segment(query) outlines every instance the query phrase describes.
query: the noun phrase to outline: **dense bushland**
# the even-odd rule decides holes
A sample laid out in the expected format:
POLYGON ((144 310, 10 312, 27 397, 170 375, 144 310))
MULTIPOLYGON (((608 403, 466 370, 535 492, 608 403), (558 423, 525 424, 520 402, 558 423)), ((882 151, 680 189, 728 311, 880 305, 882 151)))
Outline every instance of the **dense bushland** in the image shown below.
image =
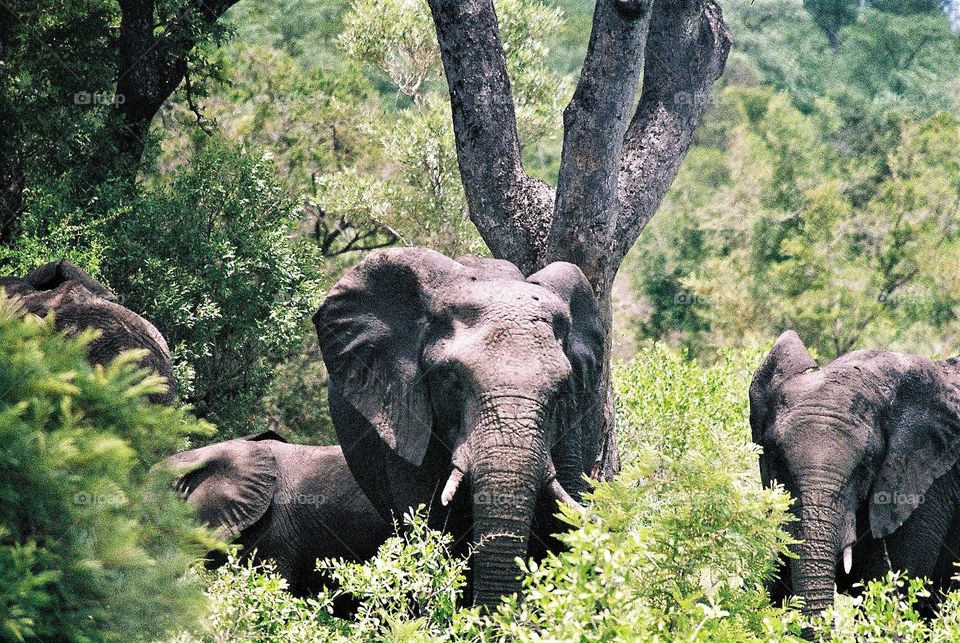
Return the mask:
POLYGON ((139 354, 126 354, 107 367, 91 367, 84 356, 88 333, 71 340, 53 331, 52 319, 20 318, 16 303, 0 297, 0 484, 0 638, 18 640, 126 641, 160 636, 175 626, 190 625, 203 611, 200 577, 188 571, 197 557, 218 546, 211 533, 197 526, 188 507, 180 501, 165 478, 147 475, 151 465, 190 436, 210 435, 212 427, 181 410, 150 404, 145 397, 165 385, 138 365, 139 354))
MULTIPOLYGON (((765 641, 798 640, 804 623, 796 605, 772 607, 762 586, 773 575, 775 559, 791 542, 783 529, 791 499, 781 491, 760 489, 755 448, 749 442, 745 393, 751 369, 761 353, 725 352, 713 367, 701 367, 662 347, 648 347, 617 372, 625 469, 613 482, 599 484, 586 501, 586 513, 563 511, 571 530, 562 537, 568 550, 537 563, 523 563, 524 594, 505 601, 495 614, 484 615, 454 606, 458 588, 462 586, 464 561, 450 558, 446 550, 447 536, 427 530, 417 515, 403 517, 408 529, 382 547, 377 558, 363 565, 331 561, 322 563, 361 604, 354 620, 341 620, 330 615, 331 593, 306 600, 292 598, 269 564, 259 569, 235 562, 219 571, 206 591, 214 607, 201 641, 260 640, 293 636, 307 640, 418 640, 605 641, 618 640, 765 641)), ((924 591, 922 582, 896 576, 870 583, 861 598, 838 596, 837 607, 820 624, 825 641, 951 641, 960 635, 960 592, 949 597, 939 621, 922 622, 914 603, 924 591)))

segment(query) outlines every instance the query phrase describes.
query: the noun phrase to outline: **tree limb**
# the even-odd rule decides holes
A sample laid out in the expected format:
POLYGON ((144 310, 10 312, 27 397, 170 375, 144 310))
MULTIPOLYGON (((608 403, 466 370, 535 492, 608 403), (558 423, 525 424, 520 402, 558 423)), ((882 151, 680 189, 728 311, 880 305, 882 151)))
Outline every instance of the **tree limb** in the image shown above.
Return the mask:
POLYGON ((197 43, 199 33, 189 25, 198 20, 200 25, 209 28, 238 0, 191 0, 180 15, 158 35, 154 30, 155 0, 119 0, 121 12, 117 85, 117 108, 125 123, 118 141, 121 150, 132 158, 135 166, 139 161, 144 149, 146 136, 153 117, 184 78, 188 70, 187 59, 190 51, 197 43))
POLYGON ((654 5, 646 51, 643 88, 639 104, 625 138, 619 171, 621 211, 617 219, 612 261, 617 266, 656 211, 678 171, 708 104, 712 86, 723 70, 731 43, 731 36, 723 20, 721 9, 714 0, 657 0, 654 5))
MULTIPOLYGON (((12 241, 20 214, 25 186, 25 180, 20 164, 19 146, 14 145, 0 153, 0 244, 7 245, 12 241)), ((0 1, 0 65, 5 67, 10 65, 10 56, 13 45, 14 29, 17 22, 17 17, 12 8, 0 1)), ((0 101, 0 129, 13 139, 15 113, 8 109, 8 104, 0 101)))
POLYGON ((611 210, 618 206, 618 168, 630 110, 634 105, 650 20, 652 0, 600 0, 596 3, 590 40, 580 79, 573 97, 564 112, 564 136, 555 207, 548 240, 547 261, 564 260, 579 264, 593 283, 605 281, 610 257, 609 248, 613 237, 616 218, 611 210))
POLYGON ((449 87, 458 160, 470 216, 481 236, 494 255, 511 261, 528 274, 539 268, 553 205, 552 190, 543 183, 528 176, 523 169, 515 112, 498 25, 492 0, 429 0, 440 46, 441 57, 449 87))

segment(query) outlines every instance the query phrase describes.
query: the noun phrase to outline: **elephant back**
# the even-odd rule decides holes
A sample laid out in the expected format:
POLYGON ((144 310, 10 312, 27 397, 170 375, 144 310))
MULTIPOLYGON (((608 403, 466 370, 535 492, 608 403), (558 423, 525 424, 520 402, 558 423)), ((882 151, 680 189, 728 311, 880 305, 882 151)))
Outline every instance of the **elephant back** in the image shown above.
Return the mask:
MULTIPOLYGON (((43 317, 53 310, 57 330, 71 334, 87 329, 97 330, 100 334, 89 344, 88 357, 92 364, 107 364, 126 350, 147 350, 141 364, 165 378, 172 386, 172 367, 170 350, 161 332, 148 321, 122 305, 112 291, 66 260, 59 260, 44 265, 23 278, 7 277, 0 280, 0 286, 8 296, 16 296, 26 312, 43 317)), ((165 393, 150 396, 155 403, 173 404, 176 399, 171 386, 165 393)))

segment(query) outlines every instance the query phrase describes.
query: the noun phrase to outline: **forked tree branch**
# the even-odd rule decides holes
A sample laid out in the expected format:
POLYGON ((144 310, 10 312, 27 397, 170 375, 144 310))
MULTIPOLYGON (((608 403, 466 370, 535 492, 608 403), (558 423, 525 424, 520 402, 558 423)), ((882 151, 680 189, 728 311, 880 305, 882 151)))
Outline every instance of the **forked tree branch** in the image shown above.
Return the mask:
POLYGON ((132 157, 134 167, 142 155, 150 123, 168 97, 175 91, 187 73, 187 58, 191 49, 196 45, 199 33, 191 26, 194 22, 209 28, 238 0, 191 0, 179 15, 158 34, 155 30, 155 0, 119 0, 121 12, 117 85, 118 103, 117 109, 123 118, 125 127, 119 139, 120 149, 132 157))
POLYGON ((494 255, 512 261, 528 274, 539 268, 553 206, 553 191, 545 184, 528 176, 523 168, 514 106, 498 24, 492 0, 428 0, 436 27, 442 61, 449 87, 459 166, 470 216, 481 236, 494 255))
POLYGON ((616 223, 612 261, 618 264, 633 245, 643 228, 656 212, 674 179, 687 152, 708 105, 713 84, 723 71, 731 43, 731 36, 723 20, 721 9, 714 0, 656 0, 647 41, 643 88, 639 104, 625 137, 620 164, 620 211, 616 223))
POLYGON ((609 248, 616 220, 613 212, 618 200, 618 173, 621 148, 628 123, 630 110, 634 107, 651 13, 652 0, 600 0, 596 5, 590 39, 580 79, 573 97, 564 112, 564 134, 555 208, 548 241, 547 261, 562 260, 578 263, 591 276, 605 275, 610 257, 609 248))

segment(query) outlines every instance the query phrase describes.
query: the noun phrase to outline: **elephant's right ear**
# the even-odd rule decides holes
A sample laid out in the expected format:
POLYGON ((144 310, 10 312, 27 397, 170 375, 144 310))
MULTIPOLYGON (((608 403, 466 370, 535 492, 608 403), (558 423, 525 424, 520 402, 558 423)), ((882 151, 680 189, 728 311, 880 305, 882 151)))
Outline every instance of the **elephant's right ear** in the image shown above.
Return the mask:
POLYGON ((788 380, 818 366, 795 331, 787 330, 780 335, 772 348, 754 374, 749 390, 750 422, 753 443, 761 444, 762 431, 767 419, 774 396, 778 388, 788 380))
POLYGON ((330 292, 313 319, 324 361, 329 374, 331 390, 335 390, 369 422, 387 445, 406 461, 416 466, 421 464, 431 436, 433 413, 420 361, 428 328, 428 302, 433 292, 465 267, 433 250, 403 248, 374 252, 345 274, 330 292))
POLYGON ((201 522, 220 529, 229 536, 235 536, 258 521, 265 513, 273 500, 277 484, 277 463, 270 448, 261 443, 244 439, 236 439, 176 454, 164 461, 163 466, 177 476, 176 489, 197 507, 197 515, 201 522))

